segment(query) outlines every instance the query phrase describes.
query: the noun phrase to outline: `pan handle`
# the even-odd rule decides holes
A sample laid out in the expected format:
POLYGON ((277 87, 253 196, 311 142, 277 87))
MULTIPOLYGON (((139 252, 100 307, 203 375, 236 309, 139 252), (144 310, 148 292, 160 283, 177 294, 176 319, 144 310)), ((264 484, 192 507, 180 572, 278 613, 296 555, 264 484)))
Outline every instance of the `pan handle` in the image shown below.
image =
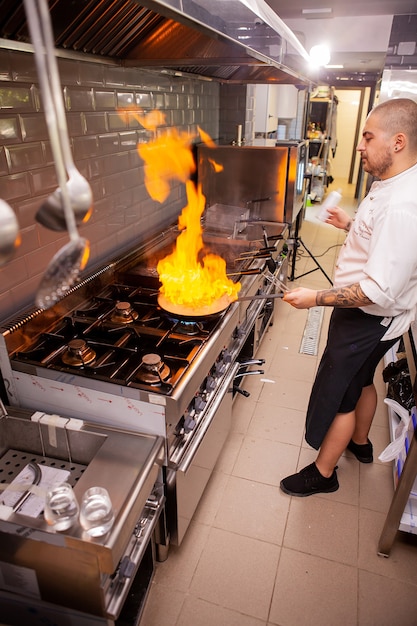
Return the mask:
POLYGON ((264 270, 263 268, 252 268, 254 269, 243 270, 239 272, 229 273, 225 274, 228 276, 232 276, 251 275, 255 275, 262 274, 264 270))
POLYGON ((283 292, 278 292, 280 293, 276 293, 264 294, 263 293, 250 296, 245 296, 239 297, 231 303, 245 301, 259 300, 263 299, 267 300, 272 299, 283 298, 284 294, 283 292))

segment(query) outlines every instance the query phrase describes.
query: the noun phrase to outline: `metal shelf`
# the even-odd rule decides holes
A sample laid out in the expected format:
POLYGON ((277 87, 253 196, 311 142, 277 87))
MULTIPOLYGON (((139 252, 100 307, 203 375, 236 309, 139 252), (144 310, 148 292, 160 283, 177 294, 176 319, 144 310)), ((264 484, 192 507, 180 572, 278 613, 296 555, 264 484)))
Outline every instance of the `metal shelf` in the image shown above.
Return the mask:
MULTIPOLYGON (((378 544, 378 554, 388 558, 398 530, 417 535, 417 427, 412 426, 408 433, 407 445, 394 461, 393 473, 394 481, 394 494, 378 544)), ((410 376, 413 383, 414 394, 416 397, 416 367, 414 331, 413 328, 403 336, 410 376)), ((394 437, 394 432, 398 422, 398 418, 392 409, 388 407, 389 422, 391 437, 391 441, 394 437)), ((385 355, 385 364, 395 361, 398 343, 385 355)))
POLYGON ((337 130, 333 126, 333 110, 336 105, 334 97, 334 91, 333 87, 328 97, 314 97, 310 98, 308 120, 310 122, 319 123, 326 128, 321 129, 325 134, 318 138, 309 138, 309 162, 313 157, 318 159, 317 171, 312 171, 312 177, 310 187, 312 195, 312 200, 316 202, 322 202, 327 188, 330 145, 331 134, 337 130))

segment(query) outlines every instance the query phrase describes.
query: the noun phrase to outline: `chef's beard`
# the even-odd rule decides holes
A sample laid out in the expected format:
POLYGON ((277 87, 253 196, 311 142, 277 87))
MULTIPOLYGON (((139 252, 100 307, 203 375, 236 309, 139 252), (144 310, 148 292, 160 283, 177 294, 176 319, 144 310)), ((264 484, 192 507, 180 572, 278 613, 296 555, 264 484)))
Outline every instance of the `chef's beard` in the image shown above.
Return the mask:
POLYGON ((372 159, 366 158, 365 162, 363 162, 363 169, 367 172, 376 177, 382 178, 386 172, 390 169, 393 163, 392 155, 390 153, 389 148, 387 148, 385 153, 374 157, 372 159))

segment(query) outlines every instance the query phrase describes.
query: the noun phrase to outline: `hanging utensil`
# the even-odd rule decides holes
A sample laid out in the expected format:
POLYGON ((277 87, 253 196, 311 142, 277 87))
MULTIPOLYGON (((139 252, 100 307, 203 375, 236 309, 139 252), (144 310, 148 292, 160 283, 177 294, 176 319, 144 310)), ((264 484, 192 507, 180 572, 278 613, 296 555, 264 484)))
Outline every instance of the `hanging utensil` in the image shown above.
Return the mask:
MULTIPOLYGON (((93 196, 91 188, 88 182, 81 174, 74 164, 68 133, 65 109, 62 96, 60 79, 55 54, 53 34, 50 22, 49 9, 43 0, 39 0, 39 8, 45 48, 47 65, 59 136, 62 154, 68 178, 66 185, 71 205, 77 225, 87 222, 92 213, 93 196)), ((66 223, 61 188, 59 187, 54 193, 50 195, 37 212, 36 219, 43 225, 53 230, 66 230, 66 223)))
POLYGON ((54 255, 40 283, 36 297, 36 305, 42 308, 47 308, 58 302, 75 283, 81 270, 85 268, 89 255, 89 241, 79 236, 69 194, 62 148, 60 141, 55 104, 58 98, 58 93, 53 99, 50 81, 49 66, 56 63, 55 50, 50 44, 53 39, 48 6, 44 0, 39 0, 38 7, 35 0, 24 0, 29 29, 35 52, 35 58, 44 106, 45 114, 58 181, 60 189, 67 228, 71 240, 54 255), (50 56, 48 64, 46 60, 46 53, 50 56))
MULTIPOLYGON (((70 162, 66 159, 65 164, 69 178, 66 184, 74 213, 77 226, 88 221, 92 213, 92 194, 91 189, 87 181, 80 173, 75 166, 73 168, 70 162)), ((67 228, 63 206, 63 201, 60 186, 43 203, 36 213, 35 218, 40 224, 51 230, 58 231, 63 231, 67 228)))
POLYGON ((8 262, 15 252, 20 243, 19 227, 15 213, 5 201, 0 199, 0 266, 1 266, 8 262))

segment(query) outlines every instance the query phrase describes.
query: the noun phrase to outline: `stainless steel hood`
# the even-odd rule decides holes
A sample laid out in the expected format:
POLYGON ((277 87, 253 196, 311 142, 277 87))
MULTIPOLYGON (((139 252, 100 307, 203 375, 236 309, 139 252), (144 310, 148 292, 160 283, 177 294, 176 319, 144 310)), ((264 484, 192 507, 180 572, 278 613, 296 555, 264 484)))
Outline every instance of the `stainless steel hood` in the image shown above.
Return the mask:
MULTIPOLYGON (((57 50, 93 55, 132 67, 160 69, 175 73, 186 73, 229 83, 266 83, 309 84, 308 55, 293 34, 263 0, 143 0, 139 3, 135 0, 49 0, 57 50)), ((30 45, 30 41, 22 0, 3 0, 0 18, 0 47, 13 47, 12 41, 30 45)))

